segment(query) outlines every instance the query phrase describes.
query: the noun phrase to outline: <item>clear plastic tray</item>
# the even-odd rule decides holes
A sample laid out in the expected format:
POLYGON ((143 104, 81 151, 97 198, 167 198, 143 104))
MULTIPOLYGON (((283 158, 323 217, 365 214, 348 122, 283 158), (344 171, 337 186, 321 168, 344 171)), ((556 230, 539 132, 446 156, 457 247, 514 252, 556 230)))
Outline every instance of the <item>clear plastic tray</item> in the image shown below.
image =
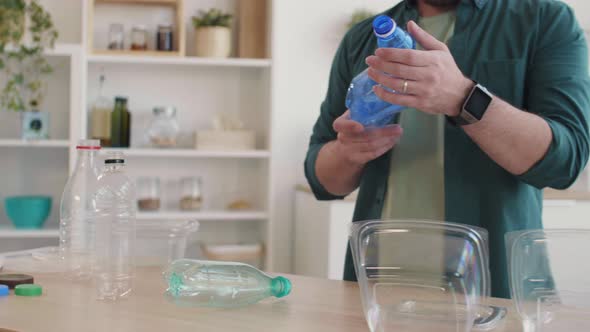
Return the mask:
POLYGON ((172 261, 185 257, 188 239, 190 235, 198 230, 199 224, 197 221, 137 221, 137 228, 136 261, 136 265, 140 267, 145 266, 165 266, 172 261))
POLYGON ((490 294, 489 256, 487 242, 487 234, 485 230, 458 224, 426 221, 366 221, 352 224, 350 240, 365 314, 371 332, 417 330, 456 331, 471 331, 477 321, 482 322, 482 326, 493 327, 491 320, 501 319, 505 313, 505 309, 484 306, 485 300, 490 294), (495 318, 489 319, 492 314, 495 318))
POLYGON ((590 230, 533 230, 529 231, 512 232, 506 235, 507 252, 509 261, 510 285, 513 301, 527 331, 590 331, 590 262, 585 256, 590 250, 590 230))
MULTIPOLYGON (((199 225, 198 221, 137 221, 137 227, 135 257, 135 264, 139 267, 160 266, 164 268, 172 261, 185 257, 188 239, 190 235, 198 230, 199 225)), ((61 274, 66 273, 66 265, 60 256, 58 247, 47 247, 30 250, 0 254, 5 261, 4 270, 16 271, 24 273, 37 273, 52 274, 57 273, 61 274)))

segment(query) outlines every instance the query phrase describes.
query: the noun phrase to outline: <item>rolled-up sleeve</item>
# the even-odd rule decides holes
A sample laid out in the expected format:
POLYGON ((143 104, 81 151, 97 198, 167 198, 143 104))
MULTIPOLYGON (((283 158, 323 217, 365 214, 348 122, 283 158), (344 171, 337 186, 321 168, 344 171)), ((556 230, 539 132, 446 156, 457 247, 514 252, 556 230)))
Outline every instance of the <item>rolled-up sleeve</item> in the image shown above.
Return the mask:
POLYGON ((552 131, 553 139, 545 156, 527 172, 520 176, 521 180, 538 188, 551 187, 558 189, 564 189, 570 186, 584 169, 590 155, 589 146, 590 82, 588 64, 588 49, 583 30, 579 26, 570 7, 560 2, 552 2, 541 10, 541 23, 534 52, 527 71, 527 87, 526 106, 529 111, 538 115, 547 121, 552 131))
POLYGON ((325 144, 336 139, 337 135, 333 128, 333 122, 346 111, 345 100, 348 87, 352 79, 349 67, 347 48, 347 41, 349 37, 347 34, 341 43, 337 51, 332 64, 328 88, 326 96, 321 106, 319 116, 314 126, 310 141, 304 166, 306 178, 315 196, 318 200, 331 200, 344 198, 332 194, 323 187, 318 178, 316 172, 315 167, 319 152, 325 144))

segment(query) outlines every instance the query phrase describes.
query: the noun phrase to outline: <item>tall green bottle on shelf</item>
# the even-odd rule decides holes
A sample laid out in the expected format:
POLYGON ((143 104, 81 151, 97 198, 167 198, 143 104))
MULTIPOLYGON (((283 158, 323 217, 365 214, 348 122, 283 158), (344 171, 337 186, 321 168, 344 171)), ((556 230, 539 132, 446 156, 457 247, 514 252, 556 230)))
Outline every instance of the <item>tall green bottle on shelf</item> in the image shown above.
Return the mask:
POLYGON ((127 98, 121 97, 116 97, 114 109, 111 115, 111 147, 128 148, 130 145, 130 133, 131 115, 127 108, 127 98))

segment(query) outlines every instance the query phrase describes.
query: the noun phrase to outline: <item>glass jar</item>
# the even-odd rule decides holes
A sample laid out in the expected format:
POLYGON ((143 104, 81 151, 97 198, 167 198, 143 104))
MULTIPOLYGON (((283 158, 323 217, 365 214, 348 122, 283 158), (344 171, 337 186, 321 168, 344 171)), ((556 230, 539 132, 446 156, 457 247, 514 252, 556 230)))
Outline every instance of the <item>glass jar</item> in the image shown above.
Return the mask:
POLYGON ((141 211, 156 211, 160 209, 161 203, 161 189, 160 182, 159 178, 155 177, 141 177, 137 179, 137 189, 138 209, 141 211))
POLYGON ((135 25, 132 29, 131 40, 132 44, 131 45, 131 49, 134 50, 147 50, 147 28, 143 25, 135 25))
POLYGON ((180 209, 186 211, 196 211, 201 209, 203 200, 202 195, 202 181, 200 177, 186 177, 181 179, 180 183, 181 185, 180 205, 180 209))
POLYGON ((163 24, 158 26, 157 36, 156 40, 157 50, 162 51, 173 51, 173 26, 170 24, 163 24))
POLYGON ((147 131, 147 139, 152 147, 166 148, 175 147, 177 143, 177 139, 179 132, 179 126, 176 117, 176 109, 173 107, 155 107, 153 110, 153 118, 147 131))
POLYGON ((117 23, 112 23, 114 24, 110 24, 109 31, 109 38, 108 49, 113 50, 122 50, 124 47, 124 29, 123 24, 117 23))

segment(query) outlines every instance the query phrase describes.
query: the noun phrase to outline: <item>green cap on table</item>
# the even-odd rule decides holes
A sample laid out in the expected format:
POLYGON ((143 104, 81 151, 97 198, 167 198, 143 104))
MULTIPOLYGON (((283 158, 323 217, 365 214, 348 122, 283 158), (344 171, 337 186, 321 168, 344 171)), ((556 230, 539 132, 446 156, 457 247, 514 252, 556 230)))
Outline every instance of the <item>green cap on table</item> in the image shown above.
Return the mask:
POLYGON ((22 284, 15 287, 14 292, 16 296, 34 297, 41 296, 42 294, 42 288, 40 285, 32 284, 22 284))

